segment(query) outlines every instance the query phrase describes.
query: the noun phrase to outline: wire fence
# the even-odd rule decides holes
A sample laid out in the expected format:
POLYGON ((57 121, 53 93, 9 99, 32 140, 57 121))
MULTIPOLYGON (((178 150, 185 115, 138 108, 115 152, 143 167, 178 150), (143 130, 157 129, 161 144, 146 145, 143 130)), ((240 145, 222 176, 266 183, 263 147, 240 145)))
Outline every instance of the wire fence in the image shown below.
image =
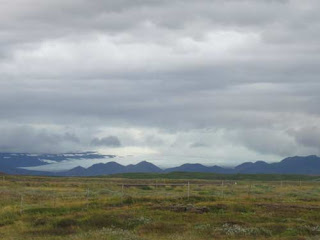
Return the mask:
POLYGON ((1 205, 6 205, 6 203, 14 203, 15 209, 22 214, 25 210, 37 208, 54 208, 76 203, 82 206, 89 207, 91 203, 98 201, 107 202, 117 201, 124 202, 128 197, 135 198, 183 198, 188 199, 192 197, 213 197, 225 199, 230 198, 236 198, 242 196, 249 198, 265 198, 269 196, 273 197, 275 201, 280 201, 288 196, 296 199, 309 197, 312 200, 320 200, 320 183, 315 181, 211 181, 185 181, 181 180, 177 181, 170 181, 166 180, 160 181, 147 181, 143 180, 139 181, 112 181, 104 180, 105 182, 84 182, 80 184, 72 182, 58 182, 54 183, 42 182, 26 182, 22 188, 20 182, 3 180, 0 186, 0 199, 1 205))

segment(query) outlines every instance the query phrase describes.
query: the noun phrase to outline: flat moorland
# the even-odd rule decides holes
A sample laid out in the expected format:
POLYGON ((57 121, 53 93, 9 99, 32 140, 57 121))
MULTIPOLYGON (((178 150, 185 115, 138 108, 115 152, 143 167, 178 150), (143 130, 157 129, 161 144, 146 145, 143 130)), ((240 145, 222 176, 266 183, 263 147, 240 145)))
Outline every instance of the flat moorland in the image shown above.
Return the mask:
POLYGON ((78 178, 22 176, 12 176, 6 175, 0 176, 0 239, 13 240, 38 240, 42 239, 67 240, 106 240, 170 239, 179 240, 204 239, 320 239, 320 184, 315 177, 288 177, 281 180, 275 176, 257 176, 249 178, 228 176, 220 179, 207 179, 190 175, 183 180, 181 177, 164 178, 165 176, 145 178, 140 174, 141 179, 137 179, 139 175, 104 177, 88 177, 78 178))

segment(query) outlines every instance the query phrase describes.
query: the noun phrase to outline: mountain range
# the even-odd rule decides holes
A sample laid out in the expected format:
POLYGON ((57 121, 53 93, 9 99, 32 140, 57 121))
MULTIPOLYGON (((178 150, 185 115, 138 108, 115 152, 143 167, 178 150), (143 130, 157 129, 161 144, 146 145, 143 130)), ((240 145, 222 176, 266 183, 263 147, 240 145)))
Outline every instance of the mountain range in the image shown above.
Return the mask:
POLYGON ((207 166, 200 164, 184 164, 177 167, 162 169, 155 165, 147 161, 143 161, 137 164, 132 164, 125 166, 113 161, 95 164, 87 168, 79 166, 64 172, 52 172, 36 171, 24 169, 24 167, 29 167, 49 164, 53 162, 58 162, 76 159, 114 158, 114 155, 101 155, 94 152, 86 152, 82 153, 50 154, 41 154, 41 155, 21 153, 0 153, 0 172, 11 174, 40 175, 76 176, 93 176, 135 172, 150 173, 183 172, 204 172, 209 173, 232 174, 240 173, 243 174, 295 174, 320 175, 320 157, 313 155, 303 157, 299 156, 285 158, 281 162, 269 163, 262 161, 250 162, 246 162, 232 168, 229 168, 217 166, 207 166))
POLYGON ((143 161, 137 164, 132 164, 125 166, 122 165, 118 163, 111 161, 113 162, 95 164, 88 168, 84 168, 79 166, 68 171, 60 173, 61 175, 66 176, 90 176, 105 175, 121 173, 130 173, 139 172, 158 173, 163 172, 163 170, 155 165, 146 161, 143 161))

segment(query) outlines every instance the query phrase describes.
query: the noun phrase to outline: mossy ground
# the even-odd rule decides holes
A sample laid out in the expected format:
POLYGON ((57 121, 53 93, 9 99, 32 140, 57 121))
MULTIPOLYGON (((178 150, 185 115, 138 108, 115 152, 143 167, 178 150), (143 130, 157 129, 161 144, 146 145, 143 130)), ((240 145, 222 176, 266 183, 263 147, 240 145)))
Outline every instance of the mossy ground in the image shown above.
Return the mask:
POLYGON ((120 179, 99 177, 91 178, 74 178, 46 177, 6 176, 0 182, 0 239, 17 240, 58 239, 90 240, 163 239, 185 240, 199 239, 320 239, 320 183, 316 182, 298 181, 285 182, 275 181, 235 181, 223 181, 212 180, 126 179, 120 179), (190 181, 190 197, 188 197, 188 185, 174 186, 169 185, 186 183, 190 181), (122 184, 152 184, 148 186, 122 186, 122 184))

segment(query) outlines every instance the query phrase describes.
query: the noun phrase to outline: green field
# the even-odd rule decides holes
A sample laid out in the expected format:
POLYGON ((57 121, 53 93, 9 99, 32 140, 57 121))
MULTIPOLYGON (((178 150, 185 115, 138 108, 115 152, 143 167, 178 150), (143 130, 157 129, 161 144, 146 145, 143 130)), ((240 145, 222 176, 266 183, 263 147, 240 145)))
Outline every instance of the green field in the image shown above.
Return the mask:
POLYGON ((229 175, 186 173, 174 173, 170 174, 123 174, 109 177, 87 177, 79 178, 16 176, 0 176, 0 239, 25 240, 38 239, 105 240, 172 239, 177 240, 204 239, 320 239, 320 186, 319 177, 314 176, 266 175, 229 175))
POLYGON ((171 172, 169 173, 128 173, 109 175, 104 177, 111 178, 117 178, 140 179, 191 179, 214 180, 241 180, 262 181, 282 181, 280 180, 287 181, 320 181, 320 176, 305 175, 275 174, 222 174, 208 173, 186 172, 171 172))

